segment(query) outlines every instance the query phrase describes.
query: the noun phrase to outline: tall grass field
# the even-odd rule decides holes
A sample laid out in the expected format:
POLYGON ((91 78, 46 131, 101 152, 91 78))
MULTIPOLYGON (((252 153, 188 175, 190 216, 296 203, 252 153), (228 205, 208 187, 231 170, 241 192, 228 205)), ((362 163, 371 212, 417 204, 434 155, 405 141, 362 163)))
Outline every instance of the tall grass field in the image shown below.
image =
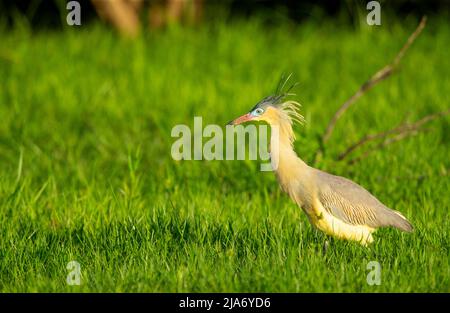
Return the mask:
POLYGON ((257 17, 246 21, 208 22, 200 27, 185 28, 174 26, 158 32, 147 32, 135 40, 124 39, 100 23, 58 30, 30 31, 26 24, 0 30, 0 292, 450 292, 449 249, 450 245, 449 212, 450 120, 448 116, 429 122, 425 131, 376 151, 353 165, 335 161, 335 156, 364 135, 380 132, 449 108, 450 34, 447 20, 429 18, 428 25, 404 57, 398 71, 359 99, 338 123, 324 154, 316 166, 333 174, 345 176, 364 186, 384 203, 405 215, 416 228, 410 235, 394 229, 380 229, 369 247, 330 238, 311 227, 306 215, 280 189, 273 173, 260 171, 260 160, 211 161, 173 160, 171 128, 182 123, 193 128, 195 115, 203 118, 203 125, 214 124, 225 126, 228 121, 247 112, 257 101, 273 92, 281 74, 291 72, 298 83, 294 99, 301 102, 305 125, 295 125, 297 154, 310 164, 319 146, 318 141, 333 113, 375 72, 393 59, 417 24, 415 20, 384 19, 382 26, 370 27, 363 23, 356 28, 333 22, 268 25, 257 17), (67 284, 71 260, 80 264, 81 285, 67 284), (371 260, 380 263, 381 284, 368 284, 371 260))

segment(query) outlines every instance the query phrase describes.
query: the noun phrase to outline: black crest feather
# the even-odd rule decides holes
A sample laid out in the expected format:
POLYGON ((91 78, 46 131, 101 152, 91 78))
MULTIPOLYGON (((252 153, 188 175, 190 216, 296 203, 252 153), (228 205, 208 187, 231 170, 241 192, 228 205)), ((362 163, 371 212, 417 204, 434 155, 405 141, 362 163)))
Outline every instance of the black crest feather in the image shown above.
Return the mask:
POLYGON ((258 107, 261 107, 269 105, 276 106, 282 104, 284 99, 289 96, 293 96, 296 94, 291 92, 293 88, 298 85, 297 81, 289 85, 292 76, 292 72, 287 76, 284 74, 281 76, 276 88, 274 94, 271 95, 263 99, 258 103, 256 105, 252 110, 258 107))

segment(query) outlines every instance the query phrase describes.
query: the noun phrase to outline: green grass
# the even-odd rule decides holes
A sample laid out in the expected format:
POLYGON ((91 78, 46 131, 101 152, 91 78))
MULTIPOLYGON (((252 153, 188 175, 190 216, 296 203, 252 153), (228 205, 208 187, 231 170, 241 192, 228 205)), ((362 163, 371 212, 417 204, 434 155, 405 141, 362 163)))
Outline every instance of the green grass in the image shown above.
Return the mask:
POLYGON ((415 226, 415 232, 408 235, 392 229, 378 230, 374 244, 367 249, 351 242, 331 240, 328 252, 323 255, 322 246, 327 237, 313 229, 303 212, 280 190, 272 173, 259 171, 259 161, 174 161, 170 155, 172 127, 177 124, 193 125, 193 116, 202 116, 204 124, 223 124, 248 110, 260 99, 272 91, 281 73, 292 71, 300 84, 297 91, 307 123, 297 129, 296 151, 309 163, 318 147, 317 139, 335 110, 372 74, 393 58, 415 26, 415 22, 386 19, 381 27, 362 26, 357 30, 328 23, 268 27, 253 19, 226 24, 217 22, 190 29, 173 28, 144 36, 134 41, 121 39, 99 24, 58 32, 29 32, 26 27, 0 31, 0 290, 4 292, 69 292, 74 291, 133 292, 393 292, 450 291, 449 241, 449 169, 450 126, 448 117, 430 124, 430 131, 392 145, 351 166, 331 161, 335 155, 364 134, 389 129, 408 117, 412 122, 425 115, 448 108, 450 32, 446 20, 431 20, 402 62, 401 71, 376 87, 356 103, 338 124, 319 168, 348 177, 366 187, 387 205, 404 213, 415 226), (81 286, 68 286, 66 264, 72 260, 79 261, 83 275, 81 286), (369 286, 366 281, 368 261, 378 261, 383 269, 381 286, 369 286))

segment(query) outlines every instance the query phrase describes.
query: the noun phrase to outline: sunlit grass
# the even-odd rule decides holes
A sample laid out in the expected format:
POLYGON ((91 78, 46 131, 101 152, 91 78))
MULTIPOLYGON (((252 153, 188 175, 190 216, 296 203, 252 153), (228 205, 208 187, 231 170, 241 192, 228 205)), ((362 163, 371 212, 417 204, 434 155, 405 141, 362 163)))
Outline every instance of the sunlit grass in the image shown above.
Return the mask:
POLYGON ((387 205, 404 213, 417 228, 412 235, 389 229, 377 231, 375 243, 368 249, 352 243, 331 240, 327 253, 323 254, 323 243, 327 238, 312 228, 303 213, 280 191, 273 174, 260 172, 257 161, 173 161, 170 155, 172 127, 177 124, 193 125, 193 116, 202 116, 204 124, 223 124, 251 108, 255 102, 272 91, 282 72, 292 72, 301 85, 296 89, 307 124, 297 128, 296 150, 309 163, 318 147, 317 140, 335 109, 344 101, 372 74, 393 58, 416 24, 387 21, 380 27, 363 27, 358 31, 326 24, 285 25, 270 29, 255 20, 225 24, 219 22, 192 29, 173 28, 132 41, 121 39, 101 26, 93 25, 70 31, 31 34, 24 30, 1 30, 0 62, 0 291, 127 291, 145 292, 206 291, 277 292, 320 291, 373 292, 450 291, 449 242, 449 117, 432 123, 430 131, 393 145, 353 166, 332 162, 333 157, 364 134, 388 129, 408 118, 412 120, 448 108, 450 35, 446 22, 432 20, 402 62, 401 71, 365 95, 338 124, 320 168, 348 177, 365 186, 387 205), (68 286, 66 265, 71 259, 80 262, 83 276, 81 286, 68 286), (373 259, 383 267, 381 286, 368 286, 366 264, 373 259))

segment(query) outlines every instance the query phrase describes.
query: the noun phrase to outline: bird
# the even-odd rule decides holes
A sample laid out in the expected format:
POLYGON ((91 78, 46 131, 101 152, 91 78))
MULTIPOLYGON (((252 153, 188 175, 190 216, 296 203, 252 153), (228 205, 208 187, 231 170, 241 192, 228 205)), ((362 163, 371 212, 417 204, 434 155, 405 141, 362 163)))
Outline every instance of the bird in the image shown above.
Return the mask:
POLYGON ((296 101, 286 99, 294 94, 290 92, 296 84, 292 85, 284 91, 286 85, 289 80, 290 76, 286 79, 282 78, 279 83, 275 93, 261 100, 247 113, 231 121, 227 125, 238 125, 242 123, 253 121, 260 121, 268 123, 271 128, 271 134, 269 151, 271 164, 281 188, 304 212, 312 225, 329 236, 344 240, 354 241, 366 247, 374 241, 373 234, 379 227, 393 227, 405 232, 413 232, 413 227, 404 215, 397 211, 390 209, 364 188, 356 183, 344 177, 334 175, 310 166, 298 156, 293 147, 295 136, 293 129, 294 122, 302 124, 304 119, 300 112, 300 104, 296 101))

